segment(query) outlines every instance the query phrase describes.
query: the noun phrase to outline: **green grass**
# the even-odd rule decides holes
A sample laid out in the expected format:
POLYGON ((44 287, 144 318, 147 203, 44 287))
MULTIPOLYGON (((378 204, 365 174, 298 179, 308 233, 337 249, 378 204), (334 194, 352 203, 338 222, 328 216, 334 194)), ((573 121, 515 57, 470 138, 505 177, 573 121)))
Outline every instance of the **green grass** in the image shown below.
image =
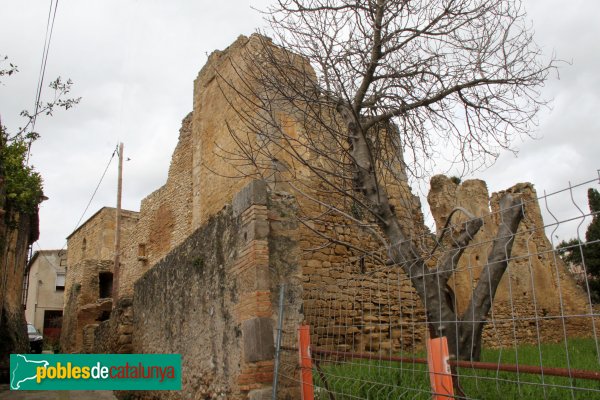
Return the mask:
MULTIPOLYGON (((321 368, 326 376, 328 388, 335 394, 335 400, 358 399, 431 399, 431 392, 427 367, 422 364, 405 363, 355 359, 336 364, 332 363, 321 364, 321 368)), ((571 399, 600 399, 600 382, 580 379, 574 380, 567 378, 529 374, 478 370, 467 368, 459 369, 460 383, 467 397, 473 399, 550 399, 554 400, 571 399)), ((540 366, 540 351, 544 367, 567 367, 567 354, 564 343, 535 346, 521 346, 516 349, 483 350, 482 361, 509 364, 530 365, 540 366)), ((600 371, 594 339, 573 339, 568 342, 569 363, 572 369, 600 371)), ((320 400, 329 400, 329 396, 324 390, 317 388, 314 396, 320 400)), ((315 368, 314 374, 316 387, 324 388, 324 384, 315 368)), ((415 358, 426 358, 425 353, 414 355, 415 358)))

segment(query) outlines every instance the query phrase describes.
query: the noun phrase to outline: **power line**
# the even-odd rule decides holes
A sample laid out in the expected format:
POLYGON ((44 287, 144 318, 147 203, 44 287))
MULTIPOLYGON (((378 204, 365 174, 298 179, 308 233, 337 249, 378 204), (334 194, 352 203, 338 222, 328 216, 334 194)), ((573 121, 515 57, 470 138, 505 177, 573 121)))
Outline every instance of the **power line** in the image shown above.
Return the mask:
MULTIPOLYGON (((109 168, 111 163, 118 151, 118 145, 113 152, 105 169, 101 177, 88 202, 73 231, 77 229, 82 220, 90 206, 100 186, 109 168)), ((64 250, 64 245, 63 248, 64 250)))
MULTIPOLYGON (((79 228, 80 224, 89 208, 100 186, 103 181, 110 166, 115 156, 118 152, 118 144, 110 158, 101 176, 99 181, 94 190, 88 202, 75 227, 73 231, 77 230, 79 228)), ((67 244, 66 240, 64 244, 59 251, 63 251, 67 244)))
POLYGON ((48 16, 42 59, 36 92, 32 125, 32 131, 34 131, 38 112, 46 68, 50 45, 52 37, 56 13, 58 4, 58 0, 51 0, 48 16), (54 4, 54 11, 52 14, 52 8, 54 4))
MULTIPOLYGON (((38 247, 40 256, 44 258, 48 264, 56 270, 60 270, 60 261, 59 262, 59 266, 57 266, 46 256, 45 251, 49 251, 47 250, 43 250, 40 245, 38 241, 34 244, 38 247)), ((62 249, 57 251, 57 253, 59 256, 59 260, 60 260, 60 256, 62 251, 62 249)), ((29 261, 28 259, 28 263, 31 262, 31 258, 29 261)), ((51 251, 55 251, 57 250, 49 250, 51 251)))

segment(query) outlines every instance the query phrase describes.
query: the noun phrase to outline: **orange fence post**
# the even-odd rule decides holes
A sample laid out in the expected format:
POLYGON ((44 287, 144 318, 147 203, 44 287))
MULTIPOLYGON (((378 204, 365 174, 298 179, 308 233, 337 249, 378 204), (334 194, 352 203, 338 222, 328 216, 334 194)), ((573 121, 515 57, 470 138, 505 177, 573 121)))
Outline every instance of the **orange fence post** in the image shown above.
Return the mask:
POLYGON ((299 353, 300 361, 301 397, 302 400, 314 400, 314 389, 312 371, 312 366, 310 350, 310 330, 308 325, 301 325, 298 330, 299 334, 299 353))
POLYGON ((447 341, 446 337, 442 337, 427 340, 427 354, 430 380, 433 394, 433 400, 449 400, 454 398, 453 380, 449 363, 449 354, 447 341))

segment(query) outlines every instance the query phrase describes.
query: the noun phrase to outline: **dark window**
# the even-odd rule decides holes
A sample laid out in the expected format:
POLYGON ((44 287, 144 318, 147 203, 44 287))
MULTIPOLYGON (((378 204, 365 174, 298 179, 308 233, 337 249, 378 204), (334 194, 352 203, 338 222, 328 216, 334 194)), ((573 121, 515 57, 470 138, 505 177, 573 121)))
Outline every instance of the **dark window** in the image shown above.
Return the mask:
POLYGON ((62 324, 62 317, 63 313, 62 310, 45 310, 44 313, 44 329, 49 328, 61 328, 62 324))
POLYGON ((107 320, 111 318, 110 317, 111 311, 107 310, 103 311, 102 312, 97 319, 97 321, 102 322, 107 320))
POLYGON ((110 272, 101 272, 99 275, 99 298, 112 298, 113 282, 113 274, 110 272))

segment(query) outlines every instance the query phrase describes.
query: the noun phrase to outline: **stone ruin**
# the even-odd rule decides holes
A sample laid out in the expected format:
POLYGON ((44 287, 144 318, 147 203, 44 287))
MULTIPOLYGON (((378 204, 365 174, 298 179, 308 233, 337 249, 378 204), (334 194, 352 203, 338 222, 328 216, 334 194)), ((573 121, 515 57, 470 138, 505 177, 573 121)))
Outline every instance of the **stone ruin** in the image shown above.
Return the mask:
MULTIPOLYGON (((322 240, 294 218, 302 201, 274 181, 252 181, 250 177, 231 179, 237 171, 215 149, 233 149, 236 145, 223 121, 234 127, 244 126, 219 85, 219 79, 239 80, 234 67, 244 68, 244 52, 256 51, 259 38, 255 36, 238 38, 228 49, 212 53, 194 83, 193 111, 184 119, 166 184, 142 200, 140 213, 132 213, 124 229, 118 295, 108 321, 87 319, 89 304, 102 308, 95 294, 84 295, 95 282, 83 277, 96 275, 111 257, 103 253, 93 257, 75 253, 85 239, 89 248, 110 248, 110 227, 101 223, 104 234, 90 235, 83 228, 69 236, 69 273, 67 277, 65 317, 77 322, 63 326, 63 346, 71 351, 134 352, 173 352, 183 354, 183 391, 200 396, 225 396, 229 398, 258 398, 269 393, 273 375, 273 340, 278 319, 278 286, 284 281, 287 286, 284 330, 292 333, 303 320, 312 326, 311 339, 314 346, 336 350, 368 352, 393 352, 418 347, 425 337, 424 309, 403 272, 361 256, 342 244, 322 247, 322 240)), ((525 217, 518 230, 533 233, 520 235, 515 243, 511 265, 504 277, 493 305, 493 315, 500 321, 484 329, 485 346, 501 346, 538 341, 552 341, 562 315, 583 313, 589 304, 546 239, 533 185, 520 183, 509 189, 525 198, 525 217), (562 306, 556 294, 559 284, 562 292, 562 306), (547 318, 523 320, 522 315, 547 318)), ((472 180, 459 184, 441 175, 432 178, 428 200, 437 226, 442 226, 450 210, 459 205, 488 220, 473 242, 484 244, 468 249, 450 283, 456 295, 458 308, 464 307, 494 233, 493 212, 497 207, 498 194, 489 195, 484 181, 472 180)), ((398 213, 419 235, 426 234, 418 198, 412 194, 406 180, 390 191, 398 213)), ((377 244, 365 233, 338 226, 334 234, 348 242, 377 244)), ((570 336, 590 335, 590 320, 570 319, 566 327, 570 336)), ((283 380, 279 398, 298 398, 296 385, 291 377, 283 380)), ((290 131, 303 129, 292 115, 281 114, 282 122, 290 131)), ((290 355, 284 376, 295 376, 296 355, 290 355)), ((176 398, 167 392, 151 394, 157 398, 176 398)), ((93 217, 88 225, 97 225, 93 217)))
MULTIPOLYGON (((91 352, 94 340, 94 330, 101 322, 109 319, 113 306, 112 291, 113 287, 116 208, 103 207, 85 222, 68 237, 67 268, 67 275, 65 283, 65 302, 60 344, 62 352, 66 353, 77 352, 91 352)), ((124 211, 122 217, 122 234, 127 236, 133 233, 138 221, 138 212, 124 211)))

